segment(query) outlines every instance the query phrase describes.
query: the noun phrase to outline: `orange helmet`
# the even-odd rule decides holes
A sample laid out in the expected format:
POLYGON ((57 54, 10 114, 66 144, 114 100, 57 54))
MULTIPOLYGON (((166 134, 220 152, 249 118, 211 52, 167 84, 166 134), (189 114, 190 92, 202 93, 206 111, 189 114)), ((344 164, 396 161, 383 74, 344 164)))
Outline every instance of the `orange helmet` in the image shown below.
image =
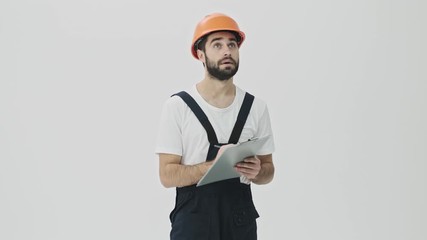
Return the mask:
POLYGON ((194 34, 191 47, 191 52, 194 57, 198 60, 197 51, 197 46, 204 36, 208 35, 210 33, 217 31, 232 31, 236 33, 236 34, 241 37, 237 39, 238 47, 242 44, 245 38, 244 32, 240 31, 237 23, 230 17, 226 15, 219 13, 215 13, 208 15, 197 24, 194 34))

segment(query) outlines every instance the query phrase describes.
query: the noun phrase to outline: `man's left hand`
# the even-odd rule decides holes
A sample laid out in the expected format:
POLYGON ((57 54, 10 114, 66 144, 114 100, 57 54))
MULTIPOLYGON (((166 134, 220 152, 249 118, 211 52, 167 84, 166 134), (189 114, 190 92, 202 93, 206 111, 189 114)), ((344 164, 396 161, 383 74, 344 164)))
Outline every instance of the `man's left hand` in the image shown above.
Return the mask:
POLYGON ((255 156, 251 157, 249 157, 244 159, 243 161, 236 164, 235 168, 237 172, 238 172, 250 180, 254 179, 257 176, 261 169, 261 161, 255 156))

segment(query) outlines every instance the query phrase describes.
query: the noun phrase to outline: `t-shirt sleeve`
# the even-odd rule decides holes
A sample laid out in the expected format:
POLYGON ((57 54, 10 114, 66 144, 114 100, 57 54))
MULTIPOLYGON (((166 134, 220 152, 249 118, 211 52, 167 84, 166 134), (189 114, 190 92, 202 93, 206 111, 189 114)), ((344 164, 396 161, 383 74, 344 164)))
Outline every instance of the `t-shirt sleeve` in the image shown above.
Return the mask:
POLYGON ((258 155, 264 155, 271 154, 275 151, 275 147, 273 134, 271 124, 269 113, 267 106, 266 105, 259 121, 258 127, 258 131, 256 135, 260 137, 268 137, 267 141, 266 142, 263 146, 258 153, 258 155))
POLYGON ((183 104, 182 100, 175 96, 168 99, 163 105, 161 115, 158 126, 158 133, 156 142, 155 153, 157 154, 161 153, 174 154, 182 156, 182 147, 181 126, 182 118, 180 109, 182 108, 183 104))

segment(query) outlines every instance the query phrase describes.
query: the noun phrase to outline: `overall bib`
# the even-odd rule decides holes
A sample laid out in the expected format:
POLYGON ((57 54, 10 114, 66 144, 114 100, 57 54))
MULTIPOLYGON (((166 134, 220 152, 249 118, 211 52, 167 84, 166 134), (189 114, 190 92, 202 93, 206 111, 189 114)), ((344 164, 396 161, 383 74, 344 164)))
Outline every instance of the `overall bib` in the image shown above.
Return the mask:
MULTIPOLYGON (((176 195, 175 206, 169 216, 172 226, 170 234, 170 240, 257 240, 257 227, 256 220, 259 216, 253 203, 250 185, 241 183, 239 178, 234 178, 197 187, 193 185, 180 188, 176 188, 176 195)), ((216 134, 212 126, 207 117, 200 107, 190 95, 184 91, 174 94, 181 97, 191 109, 205 129, 207 134, 210 145, 206 159, 208 161, 214 160, 219 149, 214 145, 221 145, 238 142, 253 102, 254 98, 251 94, 246 93, 235 124, 228 143, 218 143, 216 134)))

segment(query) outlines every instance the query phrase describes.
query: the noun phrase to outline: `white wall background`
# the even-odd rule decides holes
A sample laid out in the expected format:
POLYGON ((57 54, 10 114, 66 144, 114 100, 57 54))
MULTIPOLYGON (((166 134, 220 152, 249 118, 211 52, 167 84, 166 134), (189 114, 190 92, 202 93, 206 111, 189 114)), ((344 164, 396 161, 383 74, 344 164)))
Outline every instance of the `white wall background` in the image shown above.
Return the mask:
POLYGON ((267 102, 270 109, 277 147, 274 157, 277 170, 275 181, 267 186, 253 186, 255 202, 261 215, 259 221, 259 239, 336 240, 427 240, 427 46, 427 3, 421 0, 394 0, 212 1, 189 0, 185 1, 85 0, 66 1, 50 0, 0 0, 0 240, 149 239, 168 239, 169 227, 168 215, 173 206, 174 189, 165 189, 159 183, 154 145, 161 104, 173 93, 202 79, 203 70, 201 64, 190 57, 189 46, 195 25, 205 15, 212 12, 223 12, 234 17, 248 36, 241 50, 241 68, 235 78, 236 83, 267 102))

